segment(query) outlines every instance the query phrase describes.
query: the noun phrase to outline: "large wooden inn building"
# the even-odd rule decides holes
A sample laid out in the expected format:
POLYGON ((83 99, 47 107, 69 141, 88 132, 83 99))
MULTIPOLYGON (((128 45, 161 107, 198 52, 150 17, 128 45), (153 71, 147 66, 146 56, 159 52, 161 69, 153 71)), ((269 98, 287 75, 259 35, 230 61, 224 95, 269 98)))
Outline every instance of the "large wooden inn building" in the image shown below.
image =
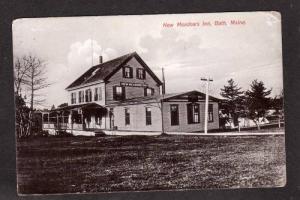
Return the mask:
MULTIPOLYGON (((164 85, 137 53, 134 52, 103 63, 101 56, 99 65, 93 66, 73 82, 66 89, 69 94, 69 99, 68 106, 58 108, 47 112, 43 112, 43 129, 48 130, 50 134, 56 134, 60 131, 65 131, 77 135, 93 135, 97 132, 125 132, 142 132, 146 134, 152 132, 200 132, 204 130, 205 94, 195 90, 174 94, 163 94, 164 89, 164 85)), ((208 130, 219 128, 218 99, 211 96, 209 97, 208 118, 208 130)))

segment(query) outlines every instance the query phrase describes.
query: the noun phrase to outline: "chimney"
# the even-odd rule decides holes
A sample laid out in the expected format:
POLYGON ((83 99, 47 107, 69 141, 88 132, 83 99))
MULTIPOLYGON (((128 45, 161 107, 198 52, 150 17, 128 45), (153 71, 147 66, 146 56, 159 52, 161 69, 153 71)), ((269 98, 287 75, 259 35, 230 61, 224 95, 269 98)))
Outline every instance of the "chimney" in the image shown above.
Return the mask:
POLYGON ((99 64, 102 64, 103 62, 103 56, 99 56, 99 64))
POLYGON ((162 95, 166 94, 165 93, 165 79, 164 72, 164 68, 162 68, 162 83, 163 81, 162 88, 162 95))

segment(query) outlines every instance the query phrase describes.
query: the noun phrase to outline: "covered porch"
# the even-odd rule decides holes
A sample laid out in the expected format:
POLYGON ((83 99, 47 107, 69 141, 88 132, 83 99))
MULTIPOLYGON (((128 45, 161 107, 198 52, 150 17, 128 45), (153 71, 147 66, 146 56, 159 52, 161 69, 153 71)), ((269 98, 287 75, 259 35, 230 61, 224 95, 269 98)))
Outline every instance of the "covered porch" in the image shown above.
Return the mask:
POLYGON ((95 103, 86 103, 88 104, 75 105, 67 106, 51 110, 48 112, 43 112, 42 117, 42 122, 43 126, 42 126, 44 130, 51 129, 55 130, 56 132, 61 131, 65 131, 69 132, 76 131, 91 131, 95 130, 104 129, 106 124, 105 122, 107 113, 108 113, 106 108, 95 103))

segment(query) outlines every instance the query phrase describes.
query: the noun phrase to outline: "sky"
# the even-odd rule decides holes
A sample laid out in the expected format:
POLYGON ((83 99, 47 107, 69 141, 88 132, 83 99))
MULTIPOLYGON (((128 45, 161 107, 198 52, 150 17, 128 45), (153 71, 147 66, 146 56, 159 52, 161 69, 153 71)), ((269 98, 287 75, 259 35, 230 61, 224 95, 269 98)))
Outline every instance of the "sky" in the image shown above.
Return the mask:
POLYGON ((266 87, 273 90, 271 96, 279 95, 283 89, 281 29, 281 18, 279 13, 273 12, 245 12, 243 13, 184 14, 148 15, 114 16, 84 17, 31 18, 18 19, 13 22, 13 53, 15 58, 25 55, 34 55, 45 61, 47 79, 51 86, 39 92, 46 100, 42 107, 49 108, 68 101, 69 96, 65 89, 72 82, 92 66, 98 64, 100 55, 102 55, 104 62, 131 52, 137 52, 158 77, 161 78, 161 68, 164 67, 166 82, 166 92, 171 93, 195 90, 204 91, 204 82, 200 80, 203 76, 214 79, 210 84, 209 94, 220 98, 220 89, 232 78, 243 90, 247 90, 254 79, 264 82, 266 87), (231 24, 232 19, 241 23, 231 24), (203 22, 210 23, 210 26, 204 26, 203 22), (173 24, 172 28, 165 24, 173 24))

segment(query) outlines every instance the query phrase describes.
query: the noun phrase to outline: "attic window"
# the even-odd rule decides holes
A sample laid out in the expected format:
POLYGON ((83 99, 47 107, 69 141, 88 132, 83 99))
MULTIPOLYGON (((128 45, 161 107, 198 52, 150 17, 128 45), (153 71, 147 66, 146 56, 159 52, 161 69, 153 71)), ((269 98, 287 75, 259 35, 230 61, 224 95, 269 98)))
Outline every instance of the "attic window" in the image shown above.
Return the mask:
POLYGON ((133 78, 133 69, 131 67, 127 66, 126 65, 123 69, 123 77, 126 78, 133 78))
POLYGON ((151 88, 146 87, 145 89, 144 87, 144 96, 150 96, 154 95, 154 90, 155 89, 151 88))
POLYGON ((137 68, 137 72, 136 70, 137 74, 136 77, 139 79, 145 79, 145 70, 141 68, 137 68))

